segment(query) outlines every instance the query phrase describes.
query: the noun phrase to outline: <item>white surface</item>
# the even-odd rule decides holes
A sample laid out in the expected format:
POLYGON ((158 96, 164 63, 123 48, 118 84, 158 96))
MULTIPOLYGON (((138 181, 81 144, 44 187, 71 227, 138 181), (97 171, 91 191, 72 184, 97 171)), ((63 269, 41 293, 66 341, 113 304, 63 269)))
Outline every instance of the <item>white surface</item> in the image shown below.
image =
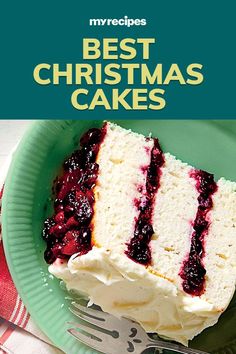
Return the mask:
POLYGON ((6 160, 6 158, 19 141, 23 135, 25 131, 30 124, 32 124, 32 121, 28 120, 0 120, 0 169, 4 164, 6 160))

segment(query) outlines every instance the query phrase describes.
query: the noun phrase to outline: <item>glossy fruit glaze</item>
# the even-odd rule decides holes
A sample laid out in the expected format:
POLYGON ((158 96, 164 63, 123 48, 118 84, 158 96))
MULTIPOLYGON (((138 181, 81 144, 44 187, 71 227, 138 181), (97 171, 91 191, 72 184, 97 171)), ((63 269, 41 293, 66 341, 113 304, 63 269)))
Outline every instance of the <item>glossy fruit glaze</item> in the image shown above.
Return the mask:
POLYGON ((61 176, 56 178, 54 185, 55 200, 54 203, 54 211, 53 215, 45 220, 43 231, 43 237, 47 244, 44 256, 47 263, 51 264, 58 258, 67 259, 72 255, 76 253, 80 255, 85 254, 92 248, 91 234, 93 225, 91 223, 94 211, 94 195, 93 190, 95 186, 98 175, 99 167, 96 160, 99 149, 106 133, 106 123, 102 129, 93 128, 84 134, 80 140, 80 149, 75 151, 70 157, 65 160, 61 176))

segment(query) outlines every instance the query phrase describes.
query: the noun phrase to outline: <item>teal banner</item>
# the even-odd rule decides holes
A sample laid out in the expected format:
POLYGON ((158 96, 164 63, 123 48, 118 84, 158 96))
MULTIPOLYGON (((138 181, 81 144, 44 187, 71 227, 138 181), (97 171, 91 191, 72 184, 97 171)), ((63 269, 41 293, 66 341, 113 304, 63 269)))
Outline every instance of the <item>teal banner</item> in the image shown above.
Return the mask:
POLYGON ((73 1, 52 1, 34 2, 20 1, 9 1, 1 4, 1 52, 0 56, 1 74, 0 119, 172 119, 236 119, 235 90, 236 72, 234 68, 236 60, 235 43, 235 5, 233 1, 198 2, 150 1, 140 2, 134 1, 104 2, 90 1, 85 2, 73 1))

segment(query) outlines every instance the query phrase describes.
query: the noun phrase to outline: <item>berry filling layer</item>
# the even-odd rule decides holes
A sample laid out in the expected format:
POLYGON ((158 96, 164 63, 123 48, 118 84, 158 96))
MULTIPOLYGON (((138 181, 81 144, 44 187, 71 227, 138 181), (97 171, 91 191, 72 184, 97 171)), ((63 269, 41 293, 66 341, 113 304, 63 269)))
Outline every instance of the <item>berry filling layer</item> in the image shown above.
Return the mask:
POLYGON ((127 249, 125 253, 128 257, 134 261, 143 265, 147 266, 151 264, 151 251, 149 245, 152 236, 154 232, 152 225, 153 204, 154 204, 156 194, 160 184, 161 168, 164 163, 164 155, 161 149, 159 144, 158 139, 154 139, 154 145, 151 152, 151 158, 150 163, 147 169, 146 185, 145 192, 139 201, 135 201, 135 204, 138 209, 139 213, 138 217, 135 223, 134 234, 133 236, 127 245, 127 249))
POLYGON ((54 213, 52 217, 46 219, 44 223, 43 233, 43 237, 47 244, 44 256, 47 263, 51 264, 58 258, 67 259, 76 252, 80 255, 85 254, 92 248, 92 243, 91 239, 92 227, 91 221, 94 213, 94 195, 93 190, 95 186, 98 175, 99 167, 96 161, 97 156, 100 146, 106 134, 106 123, 102 129, 94 128, 85 133, 80 140, 80 149, 76 151, 64 162, 62 175, 56 179, 54 187, 55 192, 54 213))
POLYGON ((205 277, 206 271, 204 267, 203 260, 205 254, 204 245, 204 240, 208 232, 210 222, 208 214, 213 205, 212 196, 217 191, 217 185, 214 180, 214 176, 211 174, 201 170, 195 170, 191 172, 190 177, 196 179, 196 188, 199 193, 198 200, 198 207, 196 216, 193 225, 193 231, 191 239, 190 253, 184 262, 180 272, 180 276, 183 280, 183 290, 187 293, 194 296, 200 296, 204 293, 205 287, 205 277))

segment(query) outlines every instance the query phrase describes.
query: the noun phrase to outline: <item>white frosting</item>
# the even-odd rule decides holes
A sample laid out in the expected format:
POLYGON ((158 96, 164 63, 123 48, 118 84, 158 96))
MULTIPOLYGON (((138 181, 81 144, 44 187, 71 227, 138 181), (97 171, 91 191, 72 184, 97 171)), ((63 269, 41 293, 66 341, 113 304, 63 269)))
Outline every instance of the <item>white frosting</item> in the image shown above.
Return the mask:
POLYGON ((58 260, 49 267, 49 271, 56 276, 64 280, 68 289, 74 289, 85 295, 89 298, 90 302, 100 305, 103 310, 119 317, 123 316, 131 318, 139 322, 147 332, 155 332, 164 337, 186 344, 191 339, 205 328, 216 323, 220 314, 216 310, 213 305, 197 297, 192 297, 179 290, 172 282, 157 275, 152 274, 148 269, 143 266, 131 261, 126 257, 111 252, 102 248, 93 247, 91 251, 81 257, 72 256, 68 262, 62 262, 58 260))

